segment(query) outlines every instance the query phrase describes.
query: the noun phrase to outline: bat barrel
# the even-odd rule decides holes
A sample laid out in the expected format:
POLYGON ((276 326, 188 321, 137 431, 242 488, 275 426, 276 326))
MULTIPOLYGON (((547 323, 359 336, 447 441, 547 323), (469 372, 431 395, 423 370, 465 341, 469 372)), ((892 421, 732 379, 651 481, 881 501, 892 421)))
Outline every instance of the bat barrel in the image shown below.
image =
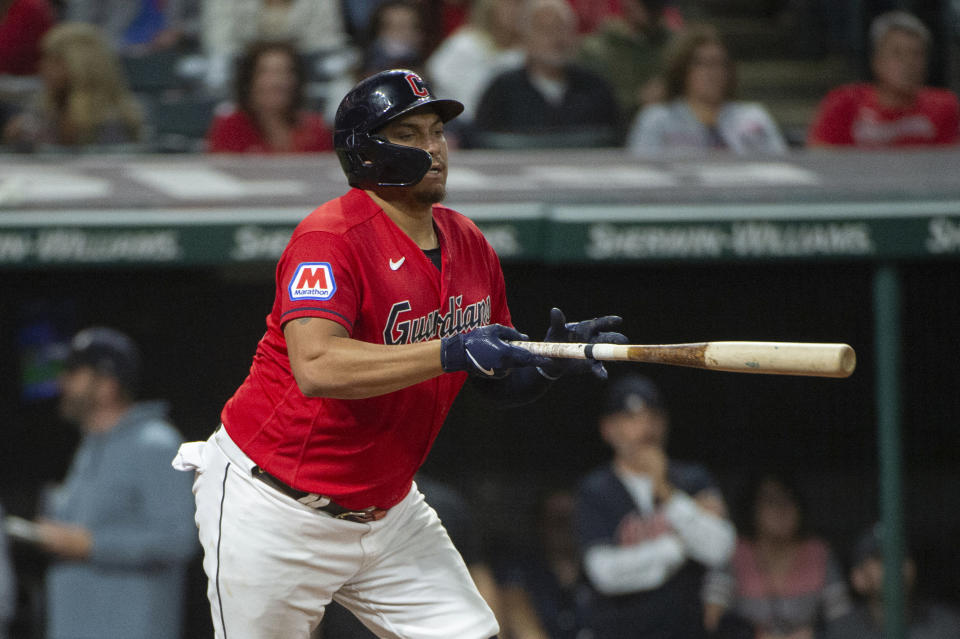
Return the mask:
POLYGON ((682 344, 647 345, 583 344, 531 342, 516 341, 511 343, 541 355, 550 357, 655 363, 736 372, 845 378, 852 374, 856 365, 855 351, 847 344, 783 342, 744 342, 720 341, 682 344))
POLYGON ((779 342, 710 342, 703 351, 705 367, 717 370, 771 374, 797 375, 845 378, 852 374, 856 365, 856 356, 853 348, 846 344, 779 342))

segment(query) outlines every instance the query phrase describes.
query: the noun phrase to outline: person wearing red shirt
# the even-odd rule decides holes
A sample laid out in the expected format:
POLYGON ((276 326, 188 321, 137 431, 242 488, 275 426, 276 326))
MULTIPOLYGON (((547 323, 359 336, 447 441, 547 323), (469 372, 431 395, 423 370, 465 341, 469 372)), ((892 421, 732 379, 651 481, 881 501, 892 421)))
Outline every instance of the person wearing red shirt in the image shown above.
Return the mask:
POLYGON ((32 75, 37 73, 40 56, 39 44, 42 37, 54 23, 54 11, 47 0, 0 0, 0 74, 21 75, 32 75))
POLYGON ((846 85, 833 90, 822 101, 810 130, 808 146, 854 146, 866 148, 956 144, 960 138, 960 109, 956 95, 947 90, 924 86, 930 37, 930 33, 920 20, 907 12, 895 11, 878 16, 871 25, 870 34, 873 47, 872 68, 875 82, 846 85))
POLYGON ((285 43, 260 42, 251 46, 239 61, 236 82, 236 105, 228 111, 216 115, 207 134, 208 151, 234 153, 289 153, 333 151, 332 134, 320 114, 301 109, 306 74, 297 50, 285 43))

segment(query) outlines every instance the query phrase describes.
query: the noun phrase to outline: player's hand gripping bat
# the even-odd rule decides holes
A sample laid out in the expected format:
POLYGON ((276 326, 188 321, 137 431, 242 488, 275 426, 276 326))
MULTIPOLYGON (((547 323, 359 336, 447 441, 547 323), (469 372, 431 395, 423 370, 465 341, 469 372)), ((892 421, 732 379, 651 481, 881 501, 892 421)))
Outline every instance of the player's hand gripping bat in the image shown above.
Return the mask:
POLYGON ((694 343, 650 345, 634 345, 532 342, 526 341, 509 342, 537 354, 550 357, 655 363, 733 372, 846 378, 852 374, 856 365, 856 353, 850 345, 838 343, 761 342, 757 341, 718 341, 694 343))

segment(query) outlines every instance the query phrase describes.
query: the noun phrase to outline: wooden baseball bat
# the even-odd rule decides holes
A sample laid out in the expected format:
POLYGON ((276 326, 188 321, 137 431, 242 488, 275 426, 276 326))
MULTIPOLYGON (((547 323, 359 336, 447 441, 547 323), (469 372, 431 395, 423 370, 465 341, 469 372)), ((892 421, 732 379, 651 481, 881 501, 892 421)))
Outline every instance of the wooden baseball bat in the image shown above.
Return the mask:
POLYGON ((510 343, 537 354, 550 357, 655 363, 733 372, 845 378, 852 374, 856 365, 856 353, 848 344, 834 343, 763 342, 755 341, 717 341, 694 343, 647 345, 594 344, 511 341, 510 343))

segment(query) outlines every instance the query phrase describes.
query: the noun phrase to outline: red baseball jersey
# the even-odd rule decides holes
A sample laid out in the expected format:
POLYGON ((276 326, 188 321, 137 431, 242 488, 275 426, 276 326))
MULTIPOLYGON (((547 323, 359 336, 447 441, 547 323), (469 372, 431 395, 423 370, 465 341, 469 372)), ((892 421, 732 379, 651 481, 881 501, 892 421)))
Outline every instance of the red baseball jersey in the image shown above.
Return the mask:
POLYGON ((303 317, 321 317, 341 324, 354 340, 392 345, 424 341, 464 332, 489 323, 511 324, 499 258, 471 220, 449 209, 435 205, 433 214, 442 256, 442 270, 438 270, 424 253, 363 190, 353 189, 346 194, 321 206, 298 225, 277 266, 275 301, 248 376, 222 411, 223 427, 242 450, 264 470, 300 490, 327 495, 346 508, 391 507, 407 494, 414 474, 422 464, 467 374, 450 372, 389 394, 358 400, 306 397, 301 393, 292 374, 282 327, 286 322, 303 317))
POLYGON ((862 147, 881 147, 956 144, 960 135, 960 110, 956 96, 947 90, 932 88, 921 89, 914 103, 910 108, 899 110, 887 108, 878 102, 875 88, 867 83, 842 86, 830 92, 821 104, 810 131, 810 142, 838 145, 854 145, 862 147))

